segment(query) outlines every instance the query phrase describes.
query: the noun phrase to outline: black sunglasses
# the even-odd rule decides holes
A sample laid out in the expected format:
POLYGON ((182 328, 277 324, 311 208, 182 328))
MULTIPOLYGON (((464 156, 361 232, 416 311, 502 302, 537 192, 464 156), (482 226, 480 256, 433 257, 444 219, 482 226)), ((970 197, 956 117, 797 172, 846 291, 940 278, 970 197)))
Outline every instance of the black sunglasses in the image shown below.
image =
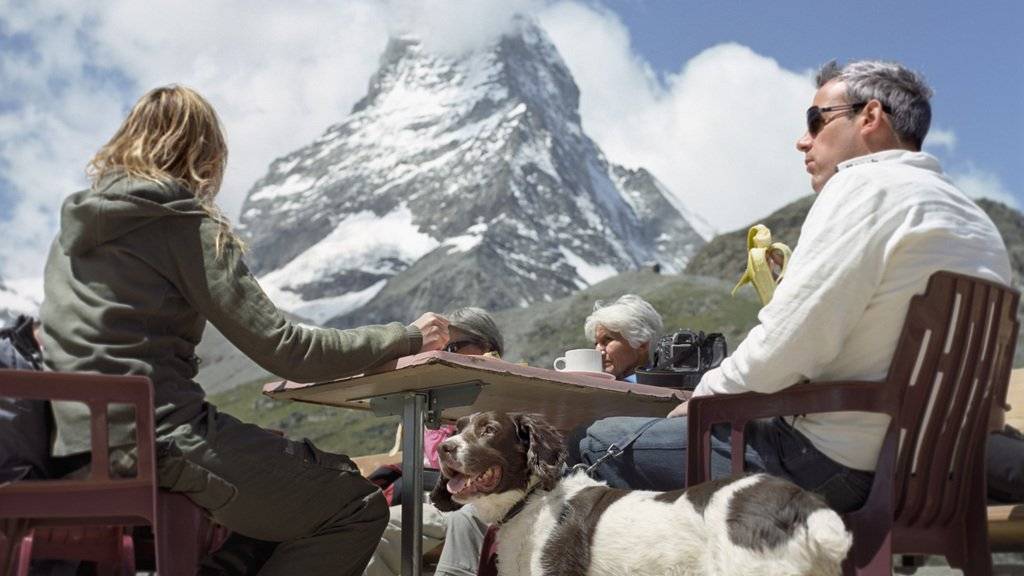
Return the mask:
MULTIPOLYGON (((807 131, 813 139, 824 129, 824 127, 836 119, 845 116, 840 114, 831 117, 826 120, 822 114, 829 112, 848 111, 856 113, 866 106, 869 102, 857 102, 859 103, 846 104, 824 107, 813 106, 807 109, 806 113, 807 131)), ((891 113, 890 107, 882 103, 882 110, 887 113, 891 113)))
POLYGON ((447 352, 458 353, 460 349, 470 345, 475 345, 479 346, 483 349, 486 349, 486 346, 479 342, 475 340, 462 340, 458 341, 454 341, 450 342, 444 347, 443 351, 447 352))

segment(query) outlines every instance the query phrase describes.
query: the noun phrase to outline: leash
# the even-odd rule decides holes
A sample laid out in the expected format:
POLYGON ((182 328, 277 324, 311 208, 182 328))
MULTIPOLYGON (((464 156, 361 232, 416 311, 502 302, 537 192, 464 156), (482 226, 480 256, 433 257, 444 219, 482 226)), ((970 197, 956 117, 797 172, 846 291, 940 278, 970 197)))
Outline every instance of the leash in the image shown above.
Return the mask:
POLYGON ((784 277, 791 254, 791 250, 786 244, 779 242, 773 243, 770 230, 762 224, 757 224, 749 229, 747 243, 748 247, 747 262, 747 268, 732 291, 733 296, 743 284, 752 283, 763 306, 772 299, 777 283, 784 277), (781 257, 781 270, 776 278, 772 272, 772 255, 781 257))
POLYGON ((499 526, 504 524, 513 518, 521 512, 522 512, 529 497, 537 488, 541 484, 536 483, 524 494, 523 498, 516 503, 506 514, 503 518, 498 521, 497 524, 499 526))
POLYGON ((662 419, 653 419, 638 429, 635 433, 622 443, 621 447, 615 443, 610 444, 605 454, 588 467, 584 463, 576 464, 573 468, 573 472, 582 471, 587 475, 593 477, 592 472, 606 460, 619 456, 628 448, 647 430, 662 419))

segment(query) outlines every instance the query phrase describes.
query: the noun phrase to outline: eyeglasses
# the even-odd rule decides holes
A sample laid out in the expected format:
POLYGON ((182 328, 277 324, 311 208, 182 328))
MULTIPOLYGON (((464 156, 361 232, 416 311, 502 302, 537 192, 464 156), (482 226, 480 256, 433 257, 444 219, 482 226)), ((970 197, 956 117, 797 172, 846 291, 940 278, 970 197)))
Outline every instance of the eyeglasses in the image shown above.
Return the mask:
MULTIPOLYGON (((807 131, 812 138, 816 137, 825 127, 834 120, 845 115, 840 114, 831 117, 826 120, 822 114, 829 112, 850 111, 857 113, 870 102, 857 102, 859 103, 846 104, 824 107, 813 106, 807 109, 806 113, 807 131)), ((883 111, 887 113, 891 113, 891 109, 886 105, 882 104, 883 111)))
POLYGON ((450 342, 442 349, 446 352, 458 353, 460 349, 461 349, 467 346, 474 345, 481 347, 482 349, 486 347, 479 342, 474 340, 462 340, 458 341, 454 341, 450 342))
POLYGON ((807 131, 812 138, 816 137, 827 125, 836 119, 845 116, 840 114, 831 117, 826 120, 823 115, 826 112, 850 111, 857 112, 868 104, 865 102, 858 102, 860 103, 847 104, 825 107, 813 106, 807 109, 806 113, 807 131))

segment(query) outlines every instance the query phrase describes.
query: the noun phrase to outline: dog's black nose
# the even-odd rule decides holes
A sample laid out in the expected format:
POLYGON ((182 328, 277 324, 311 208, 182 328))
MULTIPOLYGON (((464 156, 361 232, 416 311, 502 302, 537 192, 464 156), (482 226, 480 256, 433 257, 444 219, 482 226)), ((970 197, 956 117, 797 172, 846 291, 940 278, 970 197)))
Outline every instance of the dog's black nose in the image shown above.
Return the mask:
POLYGON ((438 450, 441 456, 454 456, 456 450, 456 446, 452 443, 447 440, 438 445, 438 450))

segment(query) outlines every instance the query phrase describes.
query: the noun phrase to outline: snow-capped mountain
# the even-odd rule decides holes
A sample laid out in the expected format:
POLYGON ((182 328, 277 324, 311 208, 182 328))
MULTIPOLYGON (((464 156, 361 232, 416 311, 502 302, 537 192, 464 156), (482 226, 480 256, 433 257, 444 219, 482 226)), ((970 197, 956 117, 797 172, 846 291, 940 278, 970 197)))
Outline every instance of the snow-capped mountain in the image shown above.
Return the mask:
POLYGON ((456 58, 430 54, 413 38, 391 40, 365 97, 356 104, 350 116, 309 145, 273 162, 267 174, 253 186, 243 206, 239 226, 250 247, 249 263, 275 301, 289 311, 323 324, 342 325, 393 319, 412 319, 421 312, 474 304, 496 310, 564 296, 620 272, 656 262, 666 271, 680 271, 711 233, 645 169, 630 170, 610 163, 580 125, 578 89, 557 51, 540 28, 527 19, 517 19, 515 31, 486 48, 456 58))

